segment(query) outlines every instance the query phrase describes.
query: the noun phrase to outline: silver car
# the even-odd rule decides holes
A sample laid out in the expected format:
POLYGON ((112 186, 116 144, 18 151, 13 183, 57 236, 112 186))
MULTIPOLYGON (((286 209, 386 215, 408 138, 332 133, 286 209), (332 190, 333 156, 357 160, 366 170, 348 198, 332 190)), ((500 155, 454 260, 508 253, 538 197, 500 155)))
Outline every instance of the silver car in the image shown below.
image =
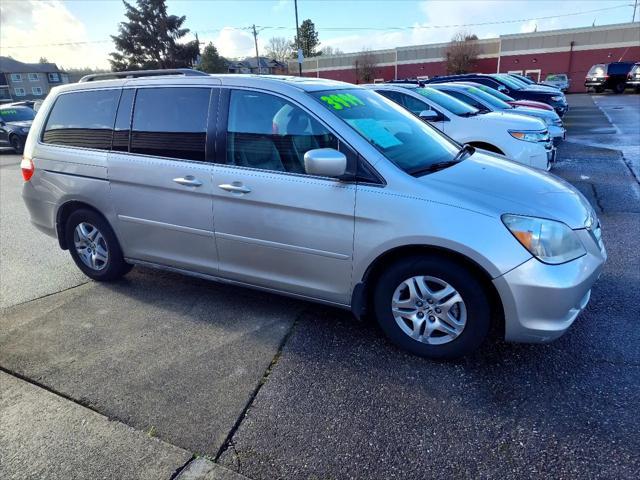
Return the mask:
POLYGON ((349 309, 357 316, 372 314, 392 341, 417 355, 449 359, 472 352, 486 339, 493 325, 508 341, 545 342, 561 336, 586 305, 606 257, 595 212, 580 193, 557 177, 457 143, 376 92, 329 80, 282 77, 199 74, 189 71, 169 71, 160 77, 154 71, 88 77, 79 83, 54 88, 38 113, 25 146, 22 172, 25 179, 23 197, 35 227, 56 238, 85 274, 98 281, 115 281, 137 264, 270 291, 349 309))

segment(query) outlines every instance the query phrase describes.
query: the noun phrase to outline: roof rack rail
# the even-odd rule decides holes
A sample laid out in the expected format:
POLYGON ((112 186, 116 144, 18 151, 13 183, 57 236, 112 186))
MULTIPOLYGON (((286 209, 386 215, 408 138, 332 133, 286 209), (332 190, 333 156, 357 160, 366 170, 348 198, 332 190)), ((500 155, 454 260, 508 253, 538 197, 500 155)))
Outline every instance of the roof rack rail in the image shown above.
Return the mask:
POLYGON ((145 70, 132 71, 112 72, 84 75, 79 81, 80 83, 89 82, 97 80, 102 80, 124 78, 134 78, 156 76, 174 75, 191 76, 208 76, 207 73, 196 70, 185 68, 180 68, 176 69, 167 69, 145 70))

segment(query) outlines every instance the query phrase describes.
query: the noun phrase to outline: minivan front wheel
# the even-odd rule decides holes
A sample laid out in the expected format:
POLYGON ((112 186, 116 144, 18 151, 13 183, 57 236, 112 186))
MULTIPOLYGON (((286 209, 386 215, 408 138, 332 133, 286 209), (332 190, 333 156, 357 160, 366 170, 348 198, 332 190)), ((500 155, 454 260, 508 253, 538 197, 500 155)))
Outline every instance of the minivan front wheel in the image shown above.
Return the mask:
POLYGON ((460 264, 447 258, 431 257, 414 257, 396 262, 379 277, 374 293, 374 309, 377 320, 385 334, 397 345, 417 355, 431 358, 450 359, 466 355, 479 347, 489 333, 491 314, 490 304, 484 287, 469 270, 460 264))
POLYGON ((125 262, 118 242, 113 231, 107 221, 99 214, 91 210, 80 209, 74 212, 68 218, 65 231, 67 245, 76 264, 87 276, 98 281, 110 281, 118 279, 127 273, 133 267, 125 262))

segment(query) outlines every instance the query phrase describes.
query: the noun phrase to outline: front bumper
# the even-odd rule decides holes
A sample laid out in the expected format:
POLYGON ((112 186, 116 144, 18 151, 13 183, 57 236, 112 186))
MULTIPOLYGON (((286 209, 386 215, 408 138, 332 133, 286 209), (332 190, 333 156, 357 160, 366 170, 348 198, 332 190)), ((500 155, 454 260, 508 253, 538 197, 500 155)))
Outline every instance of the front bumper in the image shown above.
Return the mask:
POLYGON ((555 146, 559 145, 562 141, 566 139, 566 130, 563 126, 551 125, 548 127, 551 138, 552 136, 553 145, 555 146))
POLYGON ((592 233, 585 229, 576 231, 588 252, 582 257, 561 265, 547 265, 533 258, 493 281, 502 301, 505 317, 505 340, 513 342, 542 343, 557 339, 569 328, 579 314, 586 306, 590 298, 591 289, 601 272, 607 257, 606 251, 602 243, 598 244, 592 233))

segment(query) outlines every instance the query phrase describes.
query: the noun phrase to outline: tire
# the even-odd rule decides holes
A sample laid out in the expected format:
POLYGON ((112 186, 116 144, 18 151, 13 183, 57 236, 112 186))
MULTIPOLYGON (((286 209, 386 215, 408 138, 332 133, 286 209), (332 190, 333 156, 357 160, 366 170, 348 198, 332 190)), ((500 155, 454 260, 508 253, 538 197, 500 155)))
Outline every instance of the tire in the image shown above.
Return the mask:
POLYGON ((613 89, 616 94, 620 94, 624 93, 626 87, 624 83, 617 83, 614 87, 614 89, 613 89))
POLYGON ((125 262, 123 256, 121 248, 113 230, 105 219, 95 211, 87 209, 81 209, 73 212, 69 217, 65 226, 66 241, 71 255, 78 268, 86 275, 96 281, 113 281, 119 279, 131 270, 132 266, 125 262))
POLYGON ((24 145, 20 138, 18 136, 14 135, 10 138, 10 144, 12 148, 13 148, 16 154, 22 154, 24 150, 24 145))
POLYGON ((401 348, 419 356, 435 359, 453 359, 469 354, 478 348, 488 336, 491 324, 491 309, 488 294, 482 283, 475 275, 462 265, 452 260, 436 256, 422 256, 407 258, 394 263, 381 274, 374 288, 373 310, 380 327, 392 342, 401 348), (415 291, 423 290, 422 295, 416 295, 420 302, 412 302, 408 279, 423 278, 424 283, 414 284, 415 291), (450 327, 448 331, 456 330, 456 334, 445 334, 440 329, 452 324, 450 312, 457 321, 455 329, 450 327), (437 299, 444 294, 443 285, 451 287, 455 293, 437 299), (404 316, 393 313, 392 304, 403 308, 396 308, 396 312, 402 310, 404 316), (447 318, 446 324, 439 319, 447 318), (415 321, 407 320, 410 315, 415 321), (458 297, 462 302, 455 302, 458 297), (409 332, 414 331, 413 338, 409 332), (422 318, 417 317, 422 313, 422 318), (415 327, 421 322, 421 326, 415 327))

